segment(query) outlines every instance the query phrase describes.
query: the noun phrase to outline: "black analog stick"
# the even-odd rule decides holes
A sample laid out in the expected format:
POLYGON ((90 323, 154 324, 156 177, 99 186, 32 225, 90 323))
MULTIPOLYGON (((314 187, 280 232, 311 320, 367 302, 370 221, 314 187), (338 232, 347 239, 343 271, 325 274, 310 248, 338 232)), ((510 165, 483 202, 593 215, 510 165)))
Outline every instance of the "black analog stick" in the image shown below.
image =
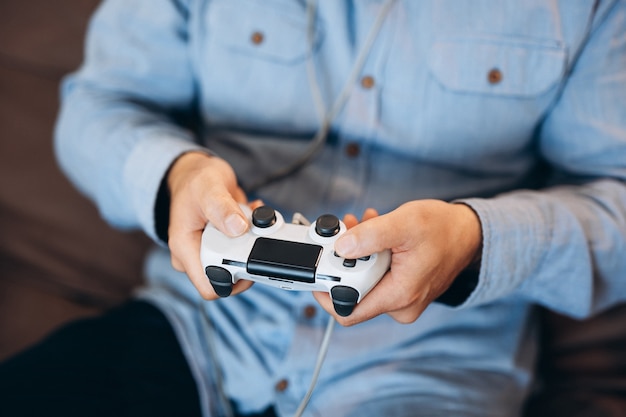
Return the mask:
POLYGON ((270 227, 275 224, 276 220, 276 216, 275 211, 272 207, 266 206, 262 206, 255 209, 252 214, 252 222, 254 226, 261 228, 266 228, 270 227))
POLYGON ((335 216, 331 214, 324 214, 317 219, 315 228, 316 232, 319 236, 326 237, 331 237, 336 235, 340 231, 340 226, 339 219, 335 216))

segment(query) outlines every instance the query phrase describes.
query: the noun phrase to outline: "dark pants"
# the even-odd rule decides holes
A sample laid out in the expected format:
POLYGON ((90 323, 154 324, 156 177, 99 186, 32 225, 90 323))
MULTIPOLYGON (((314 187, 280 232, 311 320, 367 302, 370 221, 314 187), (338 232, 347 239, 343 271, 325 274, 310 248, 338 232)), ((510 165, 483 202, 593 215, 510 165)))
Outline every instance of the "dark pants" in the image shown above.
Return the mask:
MULTIPOLYGON (((148 302, 132 301, 98 318, 81 320, 65 326, 28 350, 0 364, 0 416, 6 417, 21 416, 110 417, 139 416, 162 417, 183 416, 201 416, 196 386, 171 326, 161 312, 148 302)), ((263 416, 274 415, 271 411, 263 416)))

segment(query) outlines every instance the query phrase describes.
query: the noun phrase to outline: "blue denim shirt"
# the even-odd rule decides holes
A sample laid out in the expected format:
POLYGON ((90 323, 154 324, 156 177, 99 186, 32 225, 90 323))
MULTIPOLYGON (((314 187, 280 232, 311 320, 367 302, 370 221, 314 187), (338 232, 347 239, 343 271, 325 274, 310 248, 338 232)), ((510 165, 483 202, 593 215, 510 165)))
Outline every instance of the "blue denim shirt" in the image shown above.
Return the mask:
MULTIPOLYGON (((279 209, 288 218, 295 210, 312 219, 326 211, 340 215, 373 207, 384 213, 409 200, 428 198, 464 201, 480 218, 484 238, 479 283, 467 300, 455 309, 433 303, 415 323, 401 326, 385 315, 351 328, 337 328, 306 416, 414 416, 418 408, 427 415, 516 416, 531 383, 536 348, 532 306, 539 305, 576 317, 588 316, 626 299, 626 1, 486 0, 397 1, 386 17, 341 111, 332 121, 330 137, 318 157, 292 177, 261 188, 255 194, 279 209)), ((191 149, 211 150, 231 163, 245 187, 301 156, 320 123, 306 62, 312 59, 322 100, 328 109, 340 93, 383 2, 321 0, 310 37, 303 0, 105 0, 90 25, 84 66, 66 81, 55 144, 60 164, 79 189, 95 201, 105 219, 118 228, 140 228, 156 240, 154 206, 159 185, 172 160, 191 149), (180 115, 197 114, 201 129, 187 129, 180 115)), ((205 415, 220 415, 219 388, 243 412, 258 411, 273 403, 281 417, 292 414, 307 389, 327 317, 321 308, 313 317, 303 311, 315 302, 310 294, 283 291, 258 285, 238 296, 211 302, 203 301, 185 276, 172 270, 167 249, 161 243, 150 255, 145 266, 148 282, 141 296, 157 304, 172 322, 199 386, 205 415)))

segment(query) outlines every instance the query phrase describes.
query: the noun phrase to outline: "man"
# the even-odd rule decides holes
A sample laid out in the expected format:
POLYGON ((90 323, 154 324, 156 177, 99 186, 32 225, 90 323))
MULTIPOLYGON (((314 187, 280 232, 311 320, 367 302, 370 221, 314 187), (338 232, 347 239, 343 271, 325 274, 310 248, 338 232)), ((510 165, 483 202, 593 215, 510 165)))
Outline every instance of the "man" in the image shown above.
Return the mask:
MULTIPOLYGON (((518 415, 532 382, 536 346, 533 313, 536 304, 576 317, 585 317, 624 300, 626 196, 626 3, 622 1, 547 2, 479 1, 307 1, 276 0, 259 3, 246 0, 105 1, 91 23, 85 65, 66 82, 55 144, 61 164, 79 188, 96 201, 104 217, 117 227, 140 227, 159 244, 146 262, 147 285, 137 301, 87 326, 106 328, 95 340, 120 341, 124 359, 96 350, 113 371, 97 370, 94 380, 110 380, 105 397, 118 413, 164 415, 179 406, 182 414, 215 415, 269 413, 292 415, 306 394, 329 313, 342 325, 335 330, 316 390, 304 414, 345 416, 408 415, 502 416, 518 415), (238 204, 260 200, 287 216, 297 211, 312 219, 326 211, 344 217, 351 229, 334 246, 341 257, 356 258, 389 248, 392 252, 391 269, 347 318, 336 315, 327 293, 287 292, 243 280, 235 285, 232 296, 220 300, 205 275, 199 258, 201 232, 208 221, 230 237, 245 233, 249 225, 238 204), (119 336, 130 322, 134 332, 154 324, 157 343, 141 343, 141 337, 119 336), (149 350, 153 362, 132 366, 149 350), (125 337, 132 340, 134 356, 123 349, 125 337), (190 386, 196 386, 198 399, 188 399, 190 386), (146 383, 146 368, 159 382, 146 383)), ((87 338, 83 329, 66 334, 79 351, 87 338)), ((89 396, 104 396, 96 382, 89 396)), ((88 359, 75 368, 90 369, 88 359)), ((68 403, 55 391, 55 402, 68 403)))

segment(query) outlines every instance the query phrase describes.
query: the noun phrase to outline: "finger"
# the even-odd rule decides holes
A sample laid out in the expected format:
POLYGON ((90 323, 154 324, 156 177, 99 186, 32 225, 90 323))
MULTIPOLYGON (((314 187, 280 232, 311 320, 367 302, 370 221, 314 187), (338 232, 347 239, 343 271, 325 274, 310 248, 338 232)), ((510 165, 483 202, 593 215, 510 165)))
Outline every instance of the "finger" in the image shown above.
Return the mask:
POLYGON ((334 248, 341 256, 352 259, 373 254, 381 251, 387 249, 395 248, 402 244, 405 238, 406 229, 402 222, 398 222, 397 216, 390 214, 370 218, 366 221, 360 223, 349 230, 343 235, 336 240, 334 248))
MULTIPOLYGON (((190 245, 187 247, 181 247, 183 253, 197 253, 199 256, 190 256, 182 259, 172 256, 172 264, 176 270, 186 273, 202 297, 207 300, 211 300, 219 298, 205 273, 201 263, 199 255, 200 251, 200 245, 190 241, 186 241, 190 245), (197 248, 197 252, 195 252, 193 248, 197 248)), ((246 280, 241 280, 234 284, 231 295, 236 295, 246 290, 252 286, 253 282, 246 280)))
POLYGON ((203 298, 208 300, 218 298, 207 278, 202 267, 200 257, 201 238, 204 227, 208 221, 224 232, 231 235, 239 235, 247 230, 247 220, 244 220, 240 207, 230 195, 223 195, 214 198, 214 203, 210 207, 201 204, 198 211, 191 210, 178 204, 177 209, 171 219, 168 244, 171 250, 172 266, 177 270, 186 273, 191 281, 203 298), (220 220, 223 216, 227 216, 224 220, 220 220))
POLYGON ((346 214, 343 219, 343 221, 347 228, 349 229, 353 227, 359 223, 359 222, 356 216, 352 214, 346 214))
POLYGON ((247 280, 239 280, 238 282, 233 285, 231 296, 234 295, 241 293, 246 290, 250 288, 254 283, 253 281, 247 280))
POLYGON ((238 203, 227 191, 219 194, 213 193, 210 201, 206 202, 202 207, 203 213, 207 221, 211 223, 218 230, 230 237, 236 237, 241 235, 247 231, 249 227, 249 222, 238 203))
POLYGON ((172 255, 172 264, 174 268, 182 272, 185 272, 201 296, 207 300, 212 300, 218 297, 204 272, 200 259, 200 251, 201 231, 195 231, 189 233, 177 242, 172 245, 176 247, 177 256, 172 255))
POLYGON ((353 325, 367 321, 382 314, 384 314, 395 309, 398 302, 397 297, 403 295, 399 293, 398 288, 393 286, 393 280, 388 272, 367 295, 360 300, 353 310, 352 314, 345 318, 344 325, 353 325))
POLYGON ((257 208, 265 205, 265 203, 260 198, 249 203, 248 204, 251 210, 255 210, 257 208))
MULTIPOLYGON (((346 214, 343 219, 343 221, 347 228, 349 229, 355 226, 360 223, 356 216, 352 214, 346 214)), ((361 222, 366 221, 370 219, 379 216, 378 211, 372 208, 367 208, 364 212, 363 217, 362 215, 361 222)))
MULTIPOLYGON (((323 292, 314 292, 313 294, 320 306, 335 318, 337 322, 344 326, 351 326, 366 321, 386 312, 392 308, 376 300, 385 300, 378 297, 375 292, 371 298, 370 296, 374 290, 374 288, 367 296, 362 298, 349 316, 340 316, 336 313, 332 299, 329 293, 323 292)), ((382 279, 378 284, 384 289, 384 280, 382 279)))
POLYGON ((233 198, 240 204, 246 204, 247 202, 247 197, 244 190, 240 187, 236 187, 232 194, 233 198))
POLYGON ((325 292, 318 291, 314 291, 312 294, 319 304, 325 311, 331 315, 340 323, 341 318, 336 313, 329 293, 325 292))
POLYGON ((234 199, 229 195, 215 198, 214 204, 209 207, 205 205, 199 207, 199 212, 183 207, 179 204, 173 208, 172 213, 177 215, 172 215, 170 220, 168 245, 172 255, 172 266, 177 270, 187 273, 203 296, 211 295, 211 291, 208 291, 200 261, 200 245, 202 232, 208 220, 217 228, 221 228, 224 233, 232 235, 240 235, 248 229, 248 221, 244 217, 241 209, 234 199))
POLYGON ((364 213, 361 221, 366 221, 379 216, 379 214, 377 210, 372 208, 367 208, 364 213))
POLYGON ((314 293, 314 296, 320 305, 330 314, 343 326, 352 326, 372 319, 383 314, 387 314, 396 321, 403 324, 408 324, 416 321, 428 305, 428 302, 421 297, 413 298, 407 297, 408 292, 402 286, 398 285, 398 280, 393 277, 392 272, 388 272, 374 288, 364 297, 360 301, 349 316, 343 317, 336 314, 332 300, 328 293, 320 292, 314 293))
POLYGON ((343 326, 349 327, 363 322, 385 313, 392 309, 393 300, 386 298, 384 281, 382 279, 377 285, 381 285, 381 289, 372 294, 376 287, 356 305, 352 313, 348 316, 339 316, 335 311, 332 299, 328 293, 324 292, 313 292, 314 296, 322 308, 335 318, 336 321, 343 326), (382 296, 379 296, 375 293, 381 293, 382 290, 382 296))
MULTIPOLYGON (((207 300, 213 300, 219 298, 210 282, 203 271, 200 273, 196 274, 192 272, 187 272, 187 274, 194 286, 203 298, 207 300)), ((253 281, 245 280, 241 280, 233 285, 231 296, 239 294, 250 288, 254 283, 253 281)), ((181 266, 174 266, 174 268, 181 272, 191 271, 195 270, 193 266, 188 266, 189 270, 185 269, 186 267, 174 257, 172 257, 172 265, 176 264, 181 266)))
POLYGON ((356 316, 355 311, 359 308, 358 303, 353 312, 348 316, 341 316, 336 313, 332 300, 329 294, 324 292, 314 292, 313 294, 315 299, 316 299, 321 307, 329 314, 341 325, 345 327, 349 327, 360 323, 365 320, 361 318, 356 316))
POLYGON ((414 305, 410 306, 410 307, 403 309, 387 313, 387 314, 397 322, 403 324, 409 324, 415 322, 421 315, 426 307, 420 308, 414 305))
POLYGON ((174 269, 180 272, 184 272, 184 266, 182 262, 170 251, 171 257, 171 263, 174 269))

